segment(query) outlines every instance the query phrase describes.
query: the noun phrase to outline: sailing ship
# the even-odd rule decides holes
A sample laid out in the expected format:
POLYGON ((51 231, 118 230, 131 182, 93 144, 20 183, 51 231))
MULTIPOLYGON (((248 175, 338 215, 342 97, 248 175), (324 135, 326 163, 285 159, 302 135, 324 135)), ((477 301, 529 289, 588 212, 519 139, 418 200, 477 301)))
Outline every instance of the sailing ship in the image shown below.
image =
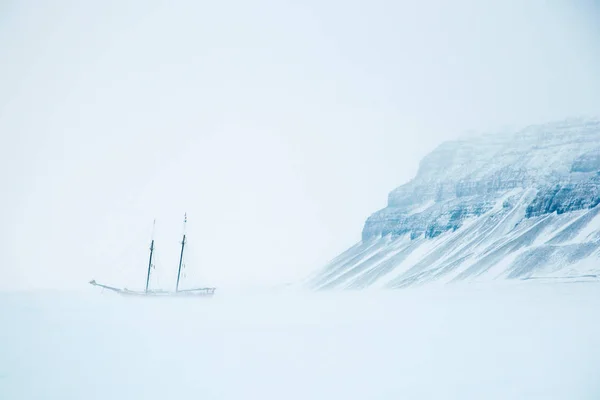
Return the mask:
POLYGON ((185 228, 187 223, 187 213, 184 216, 184 224, 183 237, 181 243, 181 247, 176 285, 174 291, 160 290, 150 290, 149 287, 151 272, 154 266, 152 263, 154 250, 154 238, 151 239, 149 260, 146 278, 145 290, 143 291, 130 290, 126 288, 119 288, 97 283, 94 279, 89 282, 92 285, 115 292, 122 295, 131 296, 150 296, 154 297, 159 296, 193 296, 210 297, 214 295, 216 288, 212 287, 208 287, 188 289, 180 289, 180 280, 183 262, 183 258, 186 241, 186 232, 185 228))

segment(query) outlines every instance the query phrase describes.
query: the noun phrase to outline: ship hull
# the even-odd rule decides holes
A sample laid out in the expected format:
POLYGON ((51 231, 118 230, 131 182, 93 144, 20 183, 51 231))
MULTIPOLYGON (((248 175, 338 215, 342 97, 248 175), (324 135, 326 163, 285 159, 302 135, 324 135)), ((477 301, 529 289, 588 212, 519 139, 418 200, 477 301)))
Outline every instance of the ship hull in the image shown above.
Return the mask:
POLYGON ((94 279, 88 283, 95 286, 111 291, 124 296, 145 297, 210 297, 214 296, 215 288, 206 288, 188 289, 170 292, 168 291, 135 291, 124 288, 117 288, 97 283, 94 279))

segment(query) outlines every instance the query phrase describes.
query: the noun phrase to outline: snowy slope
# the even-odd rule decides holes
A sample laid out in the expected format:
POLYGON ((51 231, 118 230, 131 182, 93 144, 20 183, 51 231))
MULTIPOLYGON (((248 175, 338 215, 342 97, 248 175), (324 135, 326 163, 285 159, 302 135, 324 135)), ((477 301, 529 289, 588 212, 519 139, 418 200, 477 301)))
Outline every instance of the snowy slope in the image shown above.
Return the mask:
POLYGON ((591 119, 573 119, 533 126, 508 134, 487 135, 443 144, 422 160, 417 176, 413 180, 390 193, 387 207, 371 215, 365 223, 361 241, 335 259, 310 280, 310 286, 317 289, 382 287, 399 288, 434 282, 444 283, 467 280, 512 279, 593 279, 600 271, 600 171, 600 121, 591 119))

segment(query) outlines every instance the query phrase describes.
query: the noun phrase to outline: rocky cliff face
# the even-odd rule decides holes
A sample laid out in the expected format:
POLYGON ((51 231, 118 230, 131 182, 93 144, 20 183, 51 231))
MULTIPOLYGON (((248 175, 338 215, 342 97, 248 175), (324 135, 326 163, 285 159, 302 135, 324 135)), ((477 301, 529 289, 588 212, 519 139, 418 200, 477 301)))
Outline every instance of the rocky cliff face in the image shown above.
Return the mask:
POLYGON ((600 221, 597 217, 600 200, 600 120, 573 119, 554 123, 532 126, 510 134, 486 135, 466 140, 444 143, 423 159, 415 179, 389 193, 388 206, 367 218, 362 234, 362 241, 335 259, 310 281, 313 288, 364 288, 372 285, 396 288, 436 281, 451 281, 467 279, 561 277, 593 276, 599 271, 600 221))

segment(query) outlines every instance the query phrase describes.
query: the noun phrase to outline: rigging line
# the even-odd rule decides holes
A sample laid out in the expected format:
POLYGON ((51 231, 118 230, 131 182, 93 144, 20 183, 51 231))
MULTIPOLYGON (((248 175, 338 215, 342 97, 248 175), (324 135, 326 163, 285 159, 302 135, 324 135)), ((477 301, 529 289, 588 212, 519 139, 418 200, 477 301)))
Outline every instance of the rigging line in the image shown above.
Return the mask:
MULTIPOLYGON (((125 246, 121 247, 122 250, 116 255, 108 258, 108 263, 116 269, 129 271, 135 265, 135 261, 133 264, 130 260, 124 260, 125 256, 127 256, 134 252, 134 250, 141 250, 142 236, 142 232, 148 228, 139 228, 135 233, 128 242, 127 242, 125 246)), ((152 237, 154 237, 154 230, 155 220, 154 220, 152 233, 152 237)))
MULTIPOLYGON (((155 271, 156 271, 156 269, 157 265, 161 265, 161 263, 159 255, 161 253, 157 253, 155 248, 154 261, 151 268, 155 271)), ((160 274, 155 272, 150 276, 152 277, 151 281, 156 284, 156 287, 160 287, 160 282, 159 278, 160 274)))

